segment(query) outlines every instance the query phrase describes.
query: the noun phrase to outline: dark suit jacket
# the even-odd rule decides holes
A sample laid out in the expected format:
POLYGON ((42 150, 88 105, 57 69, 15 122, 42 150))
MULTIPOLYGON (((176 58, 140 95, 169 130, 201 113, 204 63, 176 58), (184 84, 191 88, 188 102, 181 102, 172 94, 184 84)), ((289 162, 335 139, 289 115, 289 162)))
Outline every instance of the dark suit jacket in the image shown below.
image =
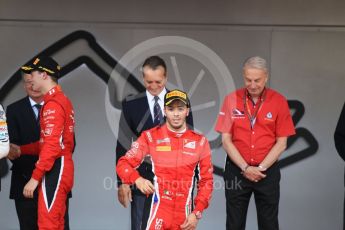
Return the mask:
MULTIPOLYGON (((140 136, 141 132, 150 129, 154 127, 152 116, 149 108, 149 104, 147 99, 146 92, 144 92, 137 95, 127 97, 122 103, 122 111, 120 119, 118 137, 116 149, 116 164, 120 158, 127 152, 130 147, 132 140, 136 140, 140 136)), ((151 164, 143 162, 137 170, 139 171, 140 175, 147 179, 152 180, 153 176, 151 164)), ((190 128, 193 128, 193 119, 191 111, 187 119, 187 123, 190 128)), ((134 189, 134 194, 141 194, 139 190, 134 189)), ((118 186, 122 182, 118 176, 118 186)))
MULTIPOLYGON (((22 145, 27 144, 38 141, 40 136, 40 132, 38 124, 36 121, 36 118, 28 97, 22 99, 9 105, 6 112, 7 118, 8 130, 10 142, 18 145, 22 145)), ((35 166, 36 161, 38 160, 38 156, 23 155, 11 162, 13 163, 11 170, 12 172, 10 194, 10 199, 25 199, 23 195, 23 189, 25 185, 31 177, 32 172, 35 166)))
POLYGON ((338 121, 334 135, 335 146, 337 151, 341 158, 345 161, 345 104, 344 104, 338 121))

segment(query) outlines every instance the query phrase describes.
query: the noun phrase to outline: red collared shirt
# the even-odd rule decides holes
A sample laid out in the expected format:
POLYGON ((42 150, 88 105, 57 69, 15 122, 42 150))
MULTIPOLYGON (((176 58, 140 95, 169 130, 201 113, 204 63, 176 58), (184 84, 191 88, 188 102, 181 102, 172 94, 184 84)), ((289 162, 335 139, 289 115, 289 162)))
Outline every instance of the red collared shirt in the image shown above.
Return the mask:
POLYGON ((260 97, 255 106, 251 100, 246 94, 246 89, 240 89, 226 96, 219 114, 215 130, 221 133, 230 133, 232 136, 232 141, 246 162, 250 165, 259 165, 267 155, 275 143, 277 137, 286 137, 296 134, 287 101, 281 94, 271 89, 266 88, 262 96, 260 97), (255 110, 258 110, 255 121, 252 128, 251 127, 250 117, 254 118, 255 110))

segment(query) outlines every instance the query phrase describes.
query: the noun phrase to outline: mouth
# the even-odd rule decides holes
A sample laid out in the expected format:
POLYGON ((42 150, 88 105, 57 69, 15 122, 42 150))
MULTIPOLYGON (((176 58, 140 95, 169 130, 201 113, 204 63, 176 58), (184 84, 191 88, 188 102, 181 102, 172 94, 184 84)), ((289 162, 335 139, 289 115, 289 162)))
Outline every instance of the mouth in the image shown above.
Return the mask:
POLYGON ((259 90, 255 89, 249 89, 248 91, 251 93, 255 93, 259 90))

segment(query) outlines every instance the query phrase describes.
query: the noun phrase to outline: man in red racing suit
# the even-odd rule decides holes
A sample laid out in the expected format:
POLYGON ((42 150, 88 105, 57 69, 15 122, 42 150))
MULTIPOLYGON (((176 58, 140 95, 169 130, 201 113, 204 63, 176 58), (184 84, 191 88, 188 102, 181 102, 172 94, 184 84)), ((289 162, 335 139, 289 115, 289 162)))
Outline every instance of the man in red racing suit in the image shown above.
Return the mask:
POLYGON ((74 148, 74 116, 73 107, 70 101, 64 94, 56 81, 60 69, 58 65, 52 58, 46 57, 39 57, 31 64, 22 67, 23 72, 30 73, 32 77, 33 88, 44 92, 44 104, 40 112, 40 141, 32 144, 24 145, 20 147, 21 151, 26 153, 35 152, 39 149, 39 159, 36 164, 30 180, 24 188, 23 193, 25 197, 32 198, 34 191, 40 182, 38 202, 38 223, 39 229, 53 229, 64 230, 64 217, 66 206, 67 195, 72 189, 74 177, 74 166, 72 158, 72 152, 74 148))
POLYGON ((167 120, 165 124, 143 132, 137 141, 133 142, 130 150, 118 162, 116 170, 123 182, 129 184, 134 184, 144 193, 148 194, 153 193, 149 217, 147 225, 147 229, 195 229, 197 223, 200 218, 203 211, 208 206, 213 188, 213 168, 210 149, 208 141, 204 136, 186 128, 185 122, 185 118, 188 114, 189 108, 187 108, 189 104, 188 98, 184 92, 177 90, 173 90, 166 94, 164 102, 165 106, 164 110, 167 120), (151 157, 153 171, 155 175, 154 180, 154 185, 149 181, 141 177, 136 169, 146 157, 151 157), (197 194, 194 200, 195 206, 193 211, 193 204, 192 189, 194 185, 193 180, 196 167, 199 171, 199 180, 197 194), (187 109, 187 114, 183 113, 182 109, 187 109), (182 123, 181 127, 178 122, 182 123))

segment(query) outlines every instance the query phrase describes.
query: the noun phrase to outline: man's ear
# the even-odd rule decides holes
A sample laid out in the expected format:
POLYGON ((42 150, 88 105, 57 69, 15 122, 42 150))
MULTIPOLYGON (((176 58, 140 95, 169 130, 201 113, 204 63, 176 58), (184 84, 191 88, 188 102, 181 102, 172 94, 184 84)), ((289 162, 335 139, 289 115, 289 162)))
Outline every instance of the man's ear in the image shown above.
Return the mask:
POLYGON ((165 88, 168 81, 168 77, 166 73, 164 81, 164 87, 165 85, 165 88))
POLYGON ((269 78, 269 74, 267 72, 265 83, 267 83, 267 82, 269 78))
POLYGON ((43 76, 43 79, 46 80, 48 76, 46 72, 42 72, 43 76))

